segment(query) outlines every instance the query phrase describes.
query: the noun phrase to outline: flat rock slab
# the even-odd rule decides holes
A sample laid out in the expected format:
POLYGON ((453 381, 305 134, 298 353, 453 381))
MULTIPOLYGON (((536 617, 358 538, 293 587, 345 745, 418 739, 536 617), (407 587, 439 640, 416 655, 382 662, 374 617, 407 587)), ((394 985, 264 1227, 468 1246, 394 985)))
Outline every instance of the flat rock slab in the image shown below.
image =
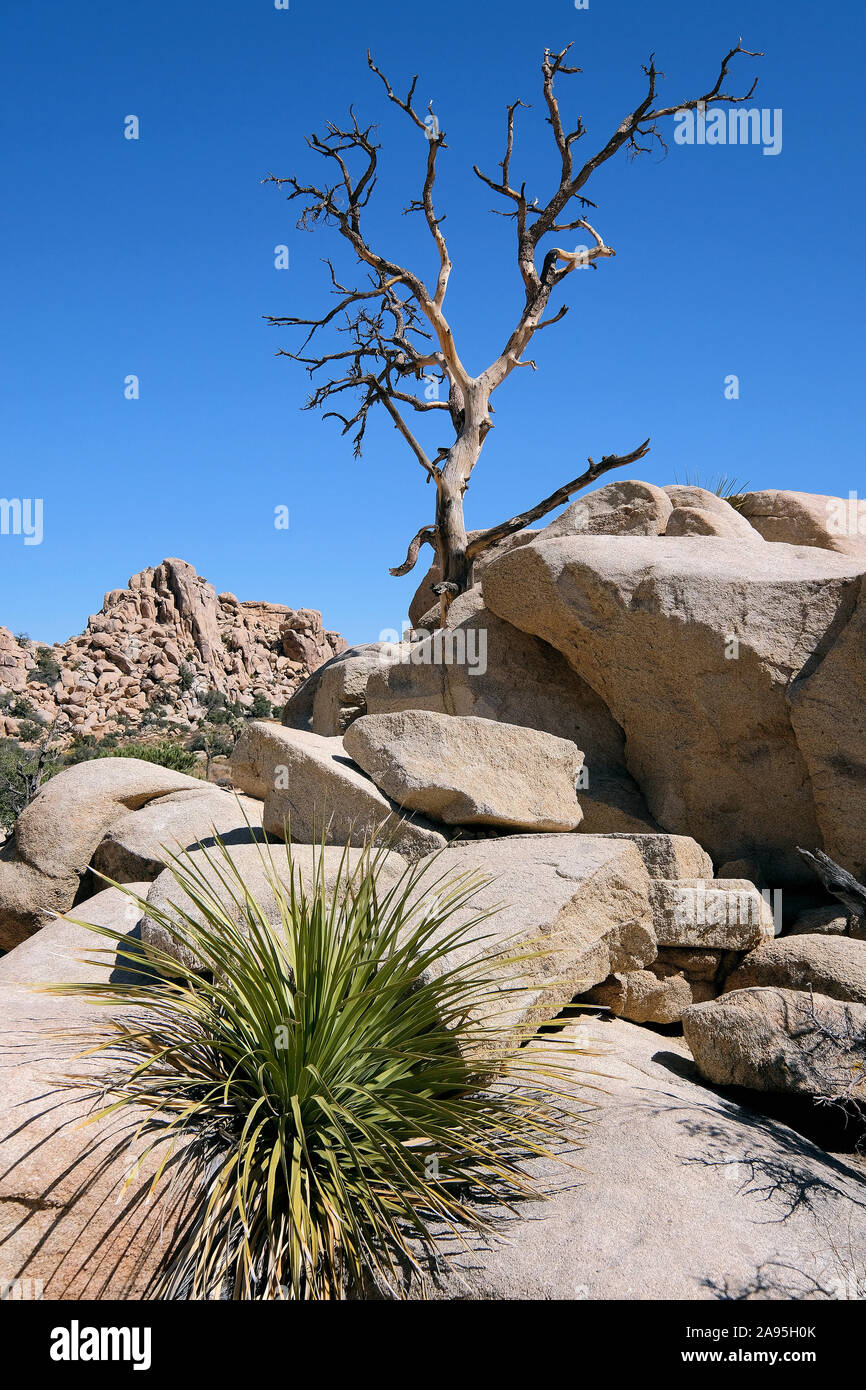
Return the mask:
POLYGON ((252 721, 246 726, 234 750, 231 763, 233 780, 243 791, 264 801, 262 825, 267 835, 282 839, 289 833, 295 842, 316 844, 323 839, 330 844, 361 846, 378 831, 392 849, 415 861, 446 845, 446 838, 420 817, 405 816, 348 757, 340 737, 326 738, 313 733, 263 721, 252 721))
POLYGON ((651 878, 664 880, 687 879, 713 879, 713 864, 709 856, 693 838, 687 836, 662 833, 635 833, 615 832, 610 838, 630 841, 637 849, 651 878))
MULTIPOLYGON (((109 943, 71 922, 58 919, 0 958, 0 1242, 4 1282, 33 1280, 45 1299, 146 1299, 154 1273, 191 1214, 197 1189, 189 1176, 172 1185, 172 1170, 152 1202, 145 1201, 162 1153, 144 1159, 145 1140, 135 1134, 146 1115, 140 1109, 85 1125, 85 1121, 103 1102, 99 1089, 112 1063, 107 1055, 79 1056, 85 1046, 81 1036, 104 1021, 105 1007, 82 997, 53 998, 31 992, 35 983, 105 980, 113 964, 95 965, 85 959, 109 943), (93 1084, 81 1089, 69 1084, 69 1074, 93 1084)), ((75 916, 116 930, 118 937, 136 937, 139 912, 118 889, 108 889, 77 908, 75 916)), ((129 885, 140 894, 149 885, 129 885)))
POLYGON ((852 1271, 862 1271, 866 1257, 866 1186, 859 1171, 825 1153, 783 1124, 766 1118, 702 1085, 682 1042, 619 1020, 589 1019, 568 1029, 591 1055, 576 1061, 577 1076, 603 1089, 593 1094, 598 1108, 585 1129, 585 1147, 570 1155, 579 1172, 542 1160, 530 1161, 529 1170, 549 1199, 529 1202, 501 1222, 502 1241, 471 1240, 468 1250, 443 1232, 438 1248, 449 1262, 440 1282, 432 1278, 412 1285, 412 1296, 444 1299, 549 1300, 790 1300, 846 1297, 852 1271))
POLYGON ((479 925, 451 959, 469 960, 508 946, 525 949, 529 943, 536 956, 520 966, 525 992, 490 1002, 501 1026, 520 1033, 556 1015, 571 999, 614 972, 639 968, 655 958, 657 949, 649 904, 649 879, 637 850, 626 841, 583 835, 509 836, 450 846, 436 860, 435 876, 478 874, 489 880, 462 914, 458 914, 441 930, 449 932, 484 910, 502 909, 479 925))
POLYGON ((866 1101, 866 1005, 842 1002, 818 994, 814 996, 793 990, 755 987, 742 989, 688 1009, 683 1016, 684 1035, 701 1073, 714 1084, 829 1098, 844 1097, 851 1101, 866 1101))
POLYGON ((475 717, 452 716, 418 709, 384 714, 369 714, 351 723, 343 738, 345 750, 385 794, 402 806, 451 825, 490 825, 543 832, 576 830, 582 818, 574 784, 584 756, 573 742, 536 730, 475 717))

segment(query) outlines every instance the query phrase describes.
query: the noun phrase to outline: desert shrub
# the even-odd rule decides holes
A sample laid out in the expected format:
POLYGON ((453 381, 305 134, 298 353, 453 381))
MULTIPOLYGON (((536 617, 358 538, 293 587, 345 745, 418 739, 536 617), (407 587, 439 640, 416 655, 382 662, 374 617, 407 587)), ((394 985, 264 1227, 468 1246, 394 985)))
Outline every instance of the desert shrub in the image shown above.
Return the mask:
POLYGON ((136 758, 159 764, 167 768, 185 773, 192 773, 198 765, 194 753, 184 748, 181 744, 169 741, 163 741, 155 744, 131 743, 120 746, 101 746, 91 755, 97 757, 121 757, 136 758))
POLYGON ((61 673, 61 668, 54 657, 52 649, 41 645, 37 650, 35 667, 27 673, 27 681, 37 683, 54 684, 59 680, 61 673))
POLYGON ((273 712, 273 707, 271 702, 261 693, 254 695, 252 703, 248 710, 248 715, 253 718, 270 718, 273 712))
POLYGON ((28 719, 38 722, 39 716, 36 707, 26 698, 12 691, 0 692, 0 713, 22 719, 28 719))
POLYGON ((189 744, 190 749, 194 751, 205 751, 211 757, 227 757, 231 755, 236 741, 235 735, 229 728, 221 726, 217 728, 207 727, 192 737, 189 744))
MULTIPOLYGON (((545 1039, 545 1051, 503 1031, 496 1015, 521 984, 521 964, 540 948, 495 951, 479 959, 477 928, 487 915, 471 909, 480 879, 431 873, 432 864, 411 867, 386 891, 379 886, 379 852, 365 851, 353 871, 345 853, 336 885, 327 891, 323 857, 302 882, 288 845, 285 887, 269 867, 280 920, 273 925, 220 841, 206 873, 184 853, 170 863, 181 894, 176 907, 147 911, 171 939, 192 951, 198 967, 187 969, 151 942, 119 945, 138 980, 45 986, 51 993, 84 994, 108 1004, 96 1046, 119 1061, 107 1085, 107 1107, 143 1106, 150 1110, 149 1151, 187 1135, 178 1162, 193 1164, 200 1207, 156 1280, 155 1296, 199 1298, 330 1298, 368 1287, 369 1278, 399 1292, 401 1273, 435 1254, 435 1227, 490 1233, 504 1206, 537 1193, 524 1168, 527 1156, 558 1154, 575 1135, 575 1118, 562 1089, 574 1080, 574 1043, 562 1032, 545 1039)), ((116 959, 117 933, 90 928, 110 940, 104 955, 116 959)))
POLYGON ((19 739, 24 743, 32 743, 38 740, 44 733, 43 722, 27 718, 20 721, 18 733, 19 739))
POLYGON ((193 668, 184 662, 178 667, 178 682, 181 691, 185 692, 190 690, 194 684, 195 674, 193 668))

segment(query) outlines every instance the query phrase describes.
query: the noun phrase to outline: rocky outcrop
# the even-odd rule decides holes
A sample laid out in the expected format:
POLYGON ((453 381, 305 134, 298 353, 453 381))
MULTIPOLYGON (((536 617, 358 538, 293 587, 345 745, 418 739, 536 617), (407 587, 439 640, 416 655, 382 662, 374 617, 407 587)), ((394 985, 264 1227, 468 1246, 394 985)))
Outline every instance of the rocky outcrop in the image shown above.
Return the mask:
MULTIPOLYGON (((832 644, 849 618, 860 585, 857 562, 819 549, 692 537, 574 536, 532 543, 500 558, 484 573, 484 602, 504 619, 556 647, 601 697, 625 734, 627 764, 658 823, 667 830, 694 835, 718 862, 745 857, 755 859, 765 880, 775 887, 807 880, 795 846, 821 843, 821 829, 809 769, 793 728, 786 694, 791 681, 832 644)), ((836 858, 831 828, 825 820, 824 847, 836 858)))
MULTIPOLYGON (((0 627, 0 690, 25 698, 41 718, 55 725, 55 737, 66 741, 76 734, 100 736, 122 730, 128 720, 137 723, 148 707, 168 716, 181 728, 195 726, 203 714, 199 696, 213 690, 249 707, 257 693, 280 705, 314 668, 347 645, 336 633, 324 631, 319 612, 256 601, 241 602, 230 593, 220 594, 184 560, 168 559, 131 577, 128 587, 107 593, 100 613, 90 617, 83 634, 50 648, 50 658, 59 669, 59 678, 38 681, 38 643, 23 638, 20 642, 0 627)), ((0 711, 0 736, 17 736, 26 717, 9 709, 0 711)))
POLYGON ((542 832, 575 830, 582 818, 574 783, 584 758, 574 743, 539 731, 470 716, 463 717, 413 710, 396 713, 367 715, 351 723, 342 741, 347 752, 383 793, 403 807, 451 825, 488 825, 542 832))
POLYGON ((361 846, 376 833, 388 840, 388 846, 414 861, 446 845, 446 838, 423 818, 404 815, 347 756, 341 738, 326 739, 315 734, 264 721, 251 721, 245 728, 232 755, 232 775, 236 786, 264 802, 263 827, 267 835, 310 844, 321 843, 361 846))
POLYGON ((866 1101, 866 1006, 788 989, 757 987, 738 990, 709 1003, 694 1005, 683 1014, 684 1035, 701 1074, 715 1084, 857 1102, 866 1101))

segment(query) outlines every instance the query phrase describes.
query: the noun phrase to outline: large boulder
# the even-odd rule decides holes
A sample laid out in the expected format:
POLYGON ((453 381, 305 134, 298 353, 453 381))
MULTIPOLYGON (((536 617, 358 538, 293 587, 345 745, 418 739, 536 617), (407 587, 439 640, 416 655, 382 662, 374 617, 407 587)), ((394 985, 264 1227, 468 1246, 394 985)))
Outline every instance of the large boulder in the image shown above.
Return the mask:
POLYGON ((261 828, 263 802, 240 794, 232 794, 215 787, 210 792, 180 791, 157 799, 140 810, 127 813, 114 823, 94 853, 91 867, 98 873, 119 883, 154 879, 164 868, 168 856, 200 845, 213 846, 217 835, 228 846, 249 838, 249 828, 261 828))
POLYGON ((858 878, 866 877, 866 658, 866 575, 855 585, 850 616, 831 644, 823 644, 789 689, 790 714, 797 742, 808 772, 825 850, 858 878))
POLYGON ((264 800, 262 824, 266 834, 282 838, 288 834, 299 843, 350 844, 360 847, 376 832, 386 839, 390 847, 414 861, 445 846, 446 838, 420 817, 409 818, 348 758, 341 738, 330 738, 264 721, 252 721, 247 724, 232 754, 232 776, 236 785, 254 797, 264 800))
POLYGON ((809 991, 835 999, 866 1004, 866 940, 857 940, 840 936, 794 935, 772 941, 749 953, 726 981, 725 992, 755 987, 775 986, 783 989, 809 991))
POLYGON ((575 780, 584 758, 574 743, 539 731, 470 716, 463 717, 413 710, 396 713, 367 715, 353 722, 344 735, 344 749, 379 788, 400 806, 452 825, 488 825, 542 832, 575 830, 583 817, 575 793, 575 780))
MULTIPOLYGON (((296 885, 309 895, 320 879, 330 902, 339 878, 343 895, 365 854, 362 849, 333 845, 293 844, 291 862, 285 845, 265 843, 248 831, 246 840, 226 845, 234 868, 266 920, 278 928, 282 920, 281 904, 292 884, 293 869, 296 885)), ((245 917, 238 900, 240 884, 235 881, 218 849, 204 847, 190 851, 183 866, 207 883, 232 922, 243 929, 245 917)), ((179 907, 199 926, 204 922, 201 912, 182 891, 171 869, 164 869, 150 886, 146 899, 148 906, 177 919, 173 910, 179 907)), ((141 921, 141 937, 192 969, 198 969, 202 963, 193 950, 174 938, 153 915, 146 913, 141 921)), ((386 851, 375 855, 377 882, 384 890, 390 889, 407 869, 407 862, 397 853, 386 851)))
POLYGON ((670 500, 674 509, 669 518, 665 530, 665 535, 699 535, 718 536, 733 539, 739 538, 762 544, 763 538, 730 502, 706 489, 691 484, 676 484, 664 487, 664 491, 670 500))
MULTIPOLYGON (((135 1301, 148 1297, 155 1272, 193 1215, 198 1193, 192 1168, 180 1177, 179 1163, 185 1158, 186 1143, 181 1139, 153 1199, 147 1199, 159 1163, 167 1156, 164 1145, 146 1158, 147 1137, 138 1132, 147 1116, 143 1108, 93 1121, 93 1113, 106 1103, 101 1090, 117 1060, 109 1053, 85 1052, 85 1039, 105 1021, 105 1006, 84 997, 54 997, 34 993, 31 987, 62 982, 102 982, 117 968, 112 958, 103 965, 93 964, 94 952, 105 949, 107 941, 63 918, 48 925, 0 959, 0 1144, 4 1156, 0 1176, 0 1239, 3 1282, 49 1300, 116 1299, 135 1301)), ((76 917, 113 930, 120 939, 137 937, 139 910, 117 889, 108 889, 76 908, 76 917)), ((129 885, 137 893, 147 892, 147 883, 129 885)))
POLYGON ((809 771, 793 731, 786 696, 789 682, 830 643, 850 613, 859 581, 858 565, 850 558, 811 548, 694 538, 574 536, 534 542, 499 559, 484 573, 484 602, 508 621, 554 645, 605 702, 626 736, 627 763, 662 828, 695 836, 718 863, 737 858, 755 858, 766 881, 776 887, 807 881, 808 873, 795 849, 821 840, 809 771))
MULTIPOLYGON (((368 677, 365 694, 366 712, 378 714, 408 709, 426 709, 448 714, 479 717, 535 729, 572 741, 586 754, 578 793, 584 816, 581 828, 586 833, 626 832, 658 829, 625 763, 624 737, 603 701, 552 646, 521 631, 475 602, 469 615, 460 617, 463 596, 454 603, 448 615, 460 618, 452 627, 415 643, 400 645, 390 662, 379 662, 368 677)), ((334 726, 317 731, 339 733, 334 726)))
POLYGON ((315 670, 284 705, 281 722, 288 727, 308 730, 323 736, 339 736, 353 719, 367 712, 366 691, 369 678, 388 659, 391 648, 389 643, 377 642, 352 647, 336 655, 315 670))
POLYGON ((514 969, 505 970, 507 985, 503 997, 492 997, 489 1006, 498 1026, 520 1033, 552 1018, 574 997, 615 972, 639 969, 655 958, 657 949, 649 904, 649 879, 637 850, 626 841, 583 835, 519 835, 451 845, 436 860, 435 877, 476 876, 487 881, 469 905, 439 929, 444 935, 486 911, 496 914, 477 924, 451 957, 451 963, 478 958, 498 950, 528 951, 519 973, 526 988, 516 995, 513 990, 514 969))
POLYGON ((540 540, 580 534, 630 536, 652 536, 664 533, 673 505, 664 490, 652 484, 636 480, 618 480, 580 497, 537 535, 540 540))
POLYGON ((852 506, 847 498, 775 489, 746 493, 739 501, 740 512, 767 541, 826 549, 854 557, 866 563, 866 522, 861 522, 857 501, 852 506))
POLYGON ((614 974, 584 996, 586 1002, 607 1008, 615 1016, 640 1024, 650 1023, 666 1025, 679 1022, 686 1009, 694 1003, 714 998, 718 992, 710 982, 690 980, 684 972, 666 965, 658 959, 644 970, 614 974))
POLYGON ((795 990, 765 987, 745 988, 688 1008, 682 1018, 685 1037, 701 1074, 714 1084, 848 1101, 866 1101, 866 1005, 846 1002, 795 990))
POLYGON ((138 810, 160 797, 179 792, 209 795, 212 789, 206 783, 147 761, 129 758, 102 758, 77 764, 56 775, 44 785, 18 819, 13 842, 4 847, 0 861, 0 948, 9 949, 51 920, 56 913, 69 910, 96 849, 112 826, 129 812, 138 810))
MULTIPOLYGON (((412 1281, 412 1296, 443 1299, 602 1301, 831 1299, 848 1296, 851 1268, 860 1269, 866 1260, 866 1223, 861 1172, 844 1161, 830 1156, 782 1123, 767 1118, 702 1086, 681 1039, 665 1037, 623 1021, 583 1020, 566 1031, 588 1056, 574 1059, 576 1108, 585 1109, 584 1073, 603 1073, 594 1111, 583 1128, 583 1147, 567 1156, 577 1168, 564 1168, 551 1159, 531 1159, 527 1169, 543 1198, 519 1204, 489 1239, 443 1230, 437 1247, 443 1261, 439 1274, 412 1281), (830 1234, 840 1228, 846 1233, 843 1247, 830 1234)), ((530 1047, 544 1048, 541 1037, 530 1047)))
POLYGON ((734 540, 743 540, 749 543, 763 543, 763 538, 752 528, 747 520, 741 516, 732 508, 728 506, 728 515, 721 515, 717 511, 696 507, 677 507, 671 514, 664 533, 666 537, 696 535, 734 540))

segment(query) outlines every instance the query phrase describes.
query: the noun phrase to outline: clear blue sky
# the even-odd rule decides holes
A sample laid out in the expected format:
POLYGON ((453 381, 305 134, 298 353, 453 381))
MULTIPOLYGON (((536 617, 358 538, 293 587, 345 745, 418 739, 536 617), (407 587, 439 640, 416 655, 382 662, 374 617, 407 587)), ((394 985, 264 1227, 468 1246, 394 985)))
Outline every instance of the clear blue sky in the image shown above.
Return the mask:
POLYGON ((784 110, 782 152, 773 158, 756 147, 671 147, 667 159, 611 160, 587 191, 600 205, 593 218, 618 257, 566 281, 569 316, 536 340, 537 373, 517 372, 496 396, 497 417, 466 501, 469 525, 490 525, 531 504, 580 471, 587 454, 626 450, 650 434, 653 448, 638 475, 663 484, 689 471, 733 473, 752 484, 843 494, 863 487, 864 168, 858 99, 864 62, 864 10, 852 4, 818 7, 806 0, 730 0, 723 5, 594 0, 581 12, 568 0, 402 3, 293 0, 287 13, 266 0, 5 1, 2 20, 3 298, 1 496, 44 498, 44 543, 25 548, 20 537, 0 536, 0 623, 53 642, 80 630, 107 591, 170 554, 184 557, 222 591, 323 610, 326 624, 358 642, 400 624, 417 578, 390 579, 411 535, 432 516, 432 489, 388 423, 378 422, 360 464, 334 424, 302 410, 308 383, 303 369, 273 354, 290 336, 263 323, 262 314, 307 313, 324 302, 330 238, 295 230, 295 213, 263 175, 319 172, 302 136, 354 104, 362 119, 381 121, 382 180, 369 221, 371 239, 430 274, 433 262, 421 227, 399 213, 419 189, 424 147, 365 66, 366 46, 399 88, 418 69, 420 100, 432 98, 447 139, 439 198, 455 264, 448 304, 463 358, 476 371, 496 355, 521 303, 510 223, 487 214, 493 197, 471 174, 474 161, 493 173, 502 153, 505 103, 523 98, 513 170, 545 198, 556 166, 540 108, 540 52, 572 41, 584 74, 561 84, 564 112, 584 115, 583 151, 600 145, 643 90, 640 65, 655 49, 668 104, 712 85, 720 57, 741 36, 764 60, 737 59, 732 80, 761 76, 753 105, 784 110), (290 245, 291 269, 274 269, 274 245, 290 245), (724 399, 724 377, 739 375, 740 400, 724 399), (141 378, 140 400, 123 398, 127 374, 141 378), (127 114, 141 120, 138 142, 122 137, 127 114), (277 505, 290 508, 290 530, 273 528, 277 505))

